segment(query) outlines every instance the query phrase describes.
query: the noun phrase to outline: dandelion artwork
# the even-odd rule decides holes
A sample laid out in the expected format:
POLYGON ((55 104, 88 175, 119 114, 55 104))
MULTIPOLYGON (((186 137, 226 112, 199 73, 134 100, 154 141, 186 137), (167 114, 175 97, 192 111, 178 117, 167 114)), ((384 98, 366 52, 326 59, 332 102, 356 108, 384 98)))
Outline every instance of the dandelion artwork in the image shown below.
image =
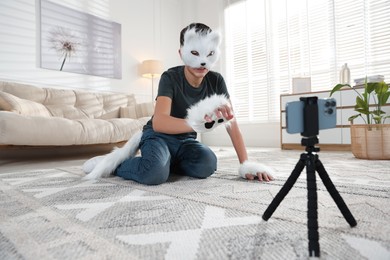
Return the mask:
POLYGON ((62 62, 59 70, 62 71, 65 63, 68 57, 70 59, 72 55, 74 56, 77 52, 79 46, 81 45, 74 33, 73 33, 65 28, 58 26, 59 27, 54 27, 50 32, 48 41, 50 42, 52 47, 62 59, 62 62))
POLYGON ((39 19, 40 23, 39 32, 40 49, 39 56, 39 66, 44 69, 97 76, 118 79, 122 78, 121 43, 121 25, 115 22, 59 4, 53 2, 48 0, 39 0, 40 5, 39 12, 39 19))

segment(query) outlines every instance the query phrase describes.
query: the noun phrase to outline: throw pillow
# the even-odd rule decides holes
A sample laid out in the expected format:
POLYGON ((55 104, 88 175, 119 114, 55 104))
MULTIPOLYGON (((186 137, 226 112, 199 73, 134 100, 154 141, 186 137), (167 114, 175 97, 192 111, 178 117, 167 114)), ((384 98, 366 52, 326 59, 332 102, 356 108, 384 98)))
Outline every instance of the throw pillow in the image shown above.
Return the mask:
POLYGON ((136 119, 144 117, 150 117, 153 115, 154 111, 154 103, 152 102, 148 102, 146 103, 142 103, 125 107, 121 107, 120 110, 120 117, 123 118, 129 118, 136 119))
POLYGON ((17 113, 20 114, 32 116, 39 116, 50 117, 51 115, 50 113, 45 106, 39 103, 32 101, 24 99, 19 98, 11 94, 4 92, 0 92, 0 110, 4 110, 17 113))
POLYGON ((131 105, 133 106, 121 107, 120 110, 120 117, 123 118, 128 118, 137 119, 138 117, 137 118, 136 106, 131 105))
POLYGON ((117 109, 115 110, 110 112, 104 113, 100 116, 96 118, 101 119, 105 119, 103 120, 117 118, 120 116, 119 113, 119 109, 117 109))
POLYGON ((141 103, 136 105, 137 118, 146 117, 151 117, 154 113, 154 102, 149 102, 145 103, 141 103))

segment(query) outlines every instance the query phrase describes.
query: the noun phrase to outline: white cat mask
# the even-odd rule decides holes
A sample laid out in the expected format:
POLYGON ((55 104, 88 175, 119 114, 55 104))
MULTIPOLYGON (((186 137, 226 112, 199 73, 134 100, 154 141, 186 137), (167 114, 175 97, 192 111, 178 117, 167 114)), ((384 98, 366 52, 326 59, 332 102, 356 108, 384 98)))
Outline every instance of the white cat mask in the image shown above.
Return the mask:
POLYGON ((218 59, 220 54, 219 46, 221 41, 221 37, 219 33, 214 31, 208 32, 200 31, 196 32, 195 27, 186 31, 184 35, 184 43, 180 50, 182 59, 184 64, 192 68, 205 68, 209 70, 214 66, 218 59))

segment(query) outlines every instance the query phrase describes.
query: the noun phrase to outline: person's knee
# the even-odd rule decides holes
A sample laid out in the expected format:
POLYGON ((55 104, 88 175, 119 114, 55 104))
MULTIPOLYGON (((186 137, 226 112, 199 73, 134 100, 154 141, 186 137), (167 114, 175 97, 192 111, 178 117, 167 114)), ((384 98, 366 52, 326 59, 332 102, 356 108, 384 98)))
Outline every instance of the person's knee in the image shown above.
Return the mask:
POLYGON ((157 185, 166 182, 169 176, 170 170, 170 156, 168 152, 165 156, 158 156, 151 154, 147 156, 136 157, 124 162, 115 172, 116 175, 123 178, 128 180, 132 180, 142 184, 149 185, 157 185))
POLYGON ((210 168, 206 169, 204 168, 200 170, 194 169, 192 173, 188 174, 196 178, 203 179, 207 178, 212 175, 215 171, 217 169, 213 168, 210 168))
POLYGON ((140 176, 139 182, 146 185, 158 185, 166 182, 168 179, 170 171, 170 166, 168 162, 162 162, 154 161, 156 162, 151 162, 146 164, 144 167, 140 176))
POLYGON ((204 161, 200 162, 199 165, 201 167, 195 167, 194 170, 194 175, 198 178, 206 178, 210 176, 216 171, 217 165, 217 161, 213 159, 209 158, 206 162, 204 161))
POLYGON ((166 182, 168 178, 164 175, 158 174, 154 174, 156 175, 150 176, 147 178, 143 178, 142 181, 140 181, 141 184, 148 185, 158 185, 162 184, 166 182))
POLYGON ((168 179, 169 174, 164 174, 156 172, 154 173, 152 172, 148 174, 148 177, 144 178, 140 181, 141 184, 150 185, 159 185, 165 183, 168 179))
POLYGON ((197 154, 194 157, 195 161, 194 159, 191 163, 187 161, 188 165, 184 166, 185 169, 186 167, 186 175, 187 175, 198 178, 206 178, 210 176, 216 171, 217 165, 217 159, 215 155, 211 150, 207 149, 202 149, 198 151, 197 150, 197 154))

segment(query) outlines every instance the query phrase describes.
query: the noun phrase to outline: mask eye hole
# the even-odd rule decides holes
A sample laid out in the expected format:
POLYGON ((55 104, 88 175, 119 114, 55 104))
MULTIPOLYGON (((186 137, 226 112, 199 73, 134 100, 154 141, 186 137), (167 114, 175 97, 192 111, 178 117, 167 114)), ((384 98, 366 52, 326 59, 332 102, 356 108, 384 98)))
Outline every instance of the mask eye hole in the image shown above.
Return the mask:
POLYGON ((191 55, 192 54, 196 56, 199 56, 199 53, 196 51, 191 51, 191 55))
POLYGON ((214 55, 214 53, 216 52, 212 51, 208 54, 208 57, 214 55))

